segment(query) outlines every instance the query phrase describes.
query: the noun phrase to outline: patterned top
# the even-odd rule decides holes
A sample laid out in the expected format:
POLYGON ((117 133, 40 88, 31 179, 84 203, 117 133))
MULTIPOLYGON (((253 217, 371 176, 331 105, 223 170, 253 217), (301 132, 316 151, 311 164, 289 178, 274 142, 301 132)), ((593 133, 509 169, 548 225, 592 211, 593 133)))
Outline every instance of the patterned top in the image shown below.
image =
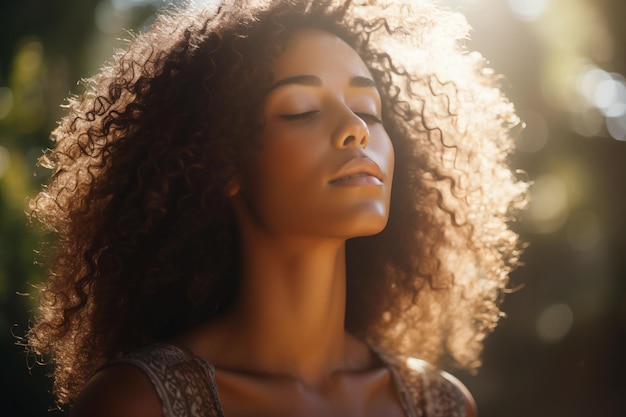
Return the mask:
MULTIPOLYGON (((225 417, 219 398, 215 377, 215 367, 205 360, 171 344, 157 343, 145 347, 111 363, 130 363, 140 368, 151 381, 161 401, 164 417, 225 417)), ((451 376, 435 368, 426 362, 412 358, 402 361, 387 353, 376 349, 375 351, 388 367, 393 377, 394 383, 407 417, 465 417, 465 398, 458 386, 451 381, 451 376)))

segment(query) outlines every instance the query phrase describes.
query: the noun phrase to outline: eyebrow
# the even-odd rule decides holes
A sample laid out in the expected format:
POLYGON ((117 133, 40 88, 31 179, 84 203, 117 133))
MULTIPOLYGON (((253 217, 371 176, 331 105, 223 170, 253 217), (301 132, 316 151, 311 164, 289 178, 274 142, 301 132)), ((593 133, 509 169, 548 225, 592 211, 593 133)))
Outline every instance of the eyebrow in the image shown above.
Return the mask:
MULTIPOLYGON (((289 77, 278 81, 269 87, 266 93, 268 93, 278 88, 289 85, 299 85, 317 87, 323 86, 320 78, 314 75, 299 75, 297 76, 289 77)), ((350 79, 349 85, 350 87, 365 88, 377 88, 375 81, 367 77, 359 76, 355 76, 350 79)))
POLYGON ((352 87, 358 87, 373 88, 377 89, 377 86, 374 80, 366 77, 360 76, 354 76, 350 81, 349 85, 352 87))

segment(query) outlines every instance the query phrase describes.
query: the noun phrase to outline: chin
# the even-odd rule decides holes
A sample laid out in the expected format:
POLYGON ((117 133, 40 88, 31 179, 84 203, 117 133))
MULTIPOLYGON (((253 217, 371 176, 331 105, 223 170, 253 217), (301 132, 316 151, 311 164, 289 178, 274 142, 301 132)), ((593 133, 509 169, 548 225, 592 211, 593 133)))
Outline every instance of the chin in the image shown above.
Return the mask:
POLYGON ((358 221, 353 224, 352 233, 349 233, 349 238, 370 236, 378 234, 382 232, 387 225, 388 217, 386 216, 365 216, 362 218, 354 219, 358 221))
POLYGON ((367 204, 361 204, 343 213, 337 218, 338 222, 335 222, 336 230, 344 232, 342 235, 348 238, 370 236, 375 235, 383 231, 387 224, 389 216, 388 205, 379 203, 373 204, 369 203, 367 204))

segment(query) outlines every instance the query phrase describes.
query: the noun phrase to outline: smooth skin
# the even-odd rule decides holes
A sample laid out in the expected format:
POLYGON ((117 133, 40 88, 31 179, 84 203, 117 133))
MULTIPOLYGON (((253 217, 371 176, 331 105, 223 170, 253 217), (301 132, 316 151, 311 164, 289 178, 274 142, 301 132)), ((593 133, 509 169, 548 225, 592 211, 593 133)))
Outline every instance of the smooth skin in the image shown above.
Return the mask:
MULTIPOLYGON (((382 124, 380 97, 367 68, 356 52, 335 35, 308 28, 295 33, 273 67, 275 83, 267 94, 262 116, 264 123, 260 150, 248 168, 234 179, 228 192, 237 215, 241 236, 241 284, 237 302, 226 316, 183 334, 171 341, 214 364, 220 400, 226 417, 256 416, 289 416, 396 417, 405 416, 389 370, 365 344, 344 330, 346 294, 345 243, 348 238, 376 234, 384 229, 388 218, 394 162, 393 146, 382 124)), ((117 365, 100 372, 88 383, 73 409, 72 417, 93 416, 162 417, 159 401, 147 377, 132 365, 117 365)))

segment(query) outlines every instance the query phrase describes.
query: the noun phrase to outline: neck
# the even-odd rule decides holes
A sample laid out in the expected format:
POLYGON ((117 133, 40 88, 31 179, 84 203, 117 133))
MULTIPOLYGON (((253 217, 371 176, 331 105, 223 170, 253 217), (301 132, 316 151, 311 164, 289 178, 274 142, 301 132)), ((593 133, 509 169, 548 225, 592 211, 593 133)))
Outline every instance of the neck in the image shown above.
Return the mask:
POLYGON ((303 379, 313 380, 336 367, 342 360, 345 341, 344 327, 346 290, 344 242, 308 242, 287 239, 280 241, 268 241, 261 244, 244 245, 243 252, 240 294, 232 315, 236 327, 249 356, 259 366, 297 376, 303 379))
POLYGON ((344 327, 346 291, 345 256, 345 240, 321 241, 251 237, 243 235, 240 284, 237 301, 227 314, 194 334, 178 339, 179 343, 186 345, 221 369, 257 374, 293 377, 308 386, 318 386, 335 371, 362 369, 371 365, 371 353, 367 347, 346 332, 344 327))
POLYGON ((261 227, 247 215, 241 215, 240 220, 240 279, 236 303, 220 318, 178 340, 209 360, 219 369, 257 374, 292 377, 309 386, 318 386, 335 372, 369 368, 374 360, 368 347, 345 332, 346 286, 345 253, 345 238, 305 238, 273 234, 261 227))

